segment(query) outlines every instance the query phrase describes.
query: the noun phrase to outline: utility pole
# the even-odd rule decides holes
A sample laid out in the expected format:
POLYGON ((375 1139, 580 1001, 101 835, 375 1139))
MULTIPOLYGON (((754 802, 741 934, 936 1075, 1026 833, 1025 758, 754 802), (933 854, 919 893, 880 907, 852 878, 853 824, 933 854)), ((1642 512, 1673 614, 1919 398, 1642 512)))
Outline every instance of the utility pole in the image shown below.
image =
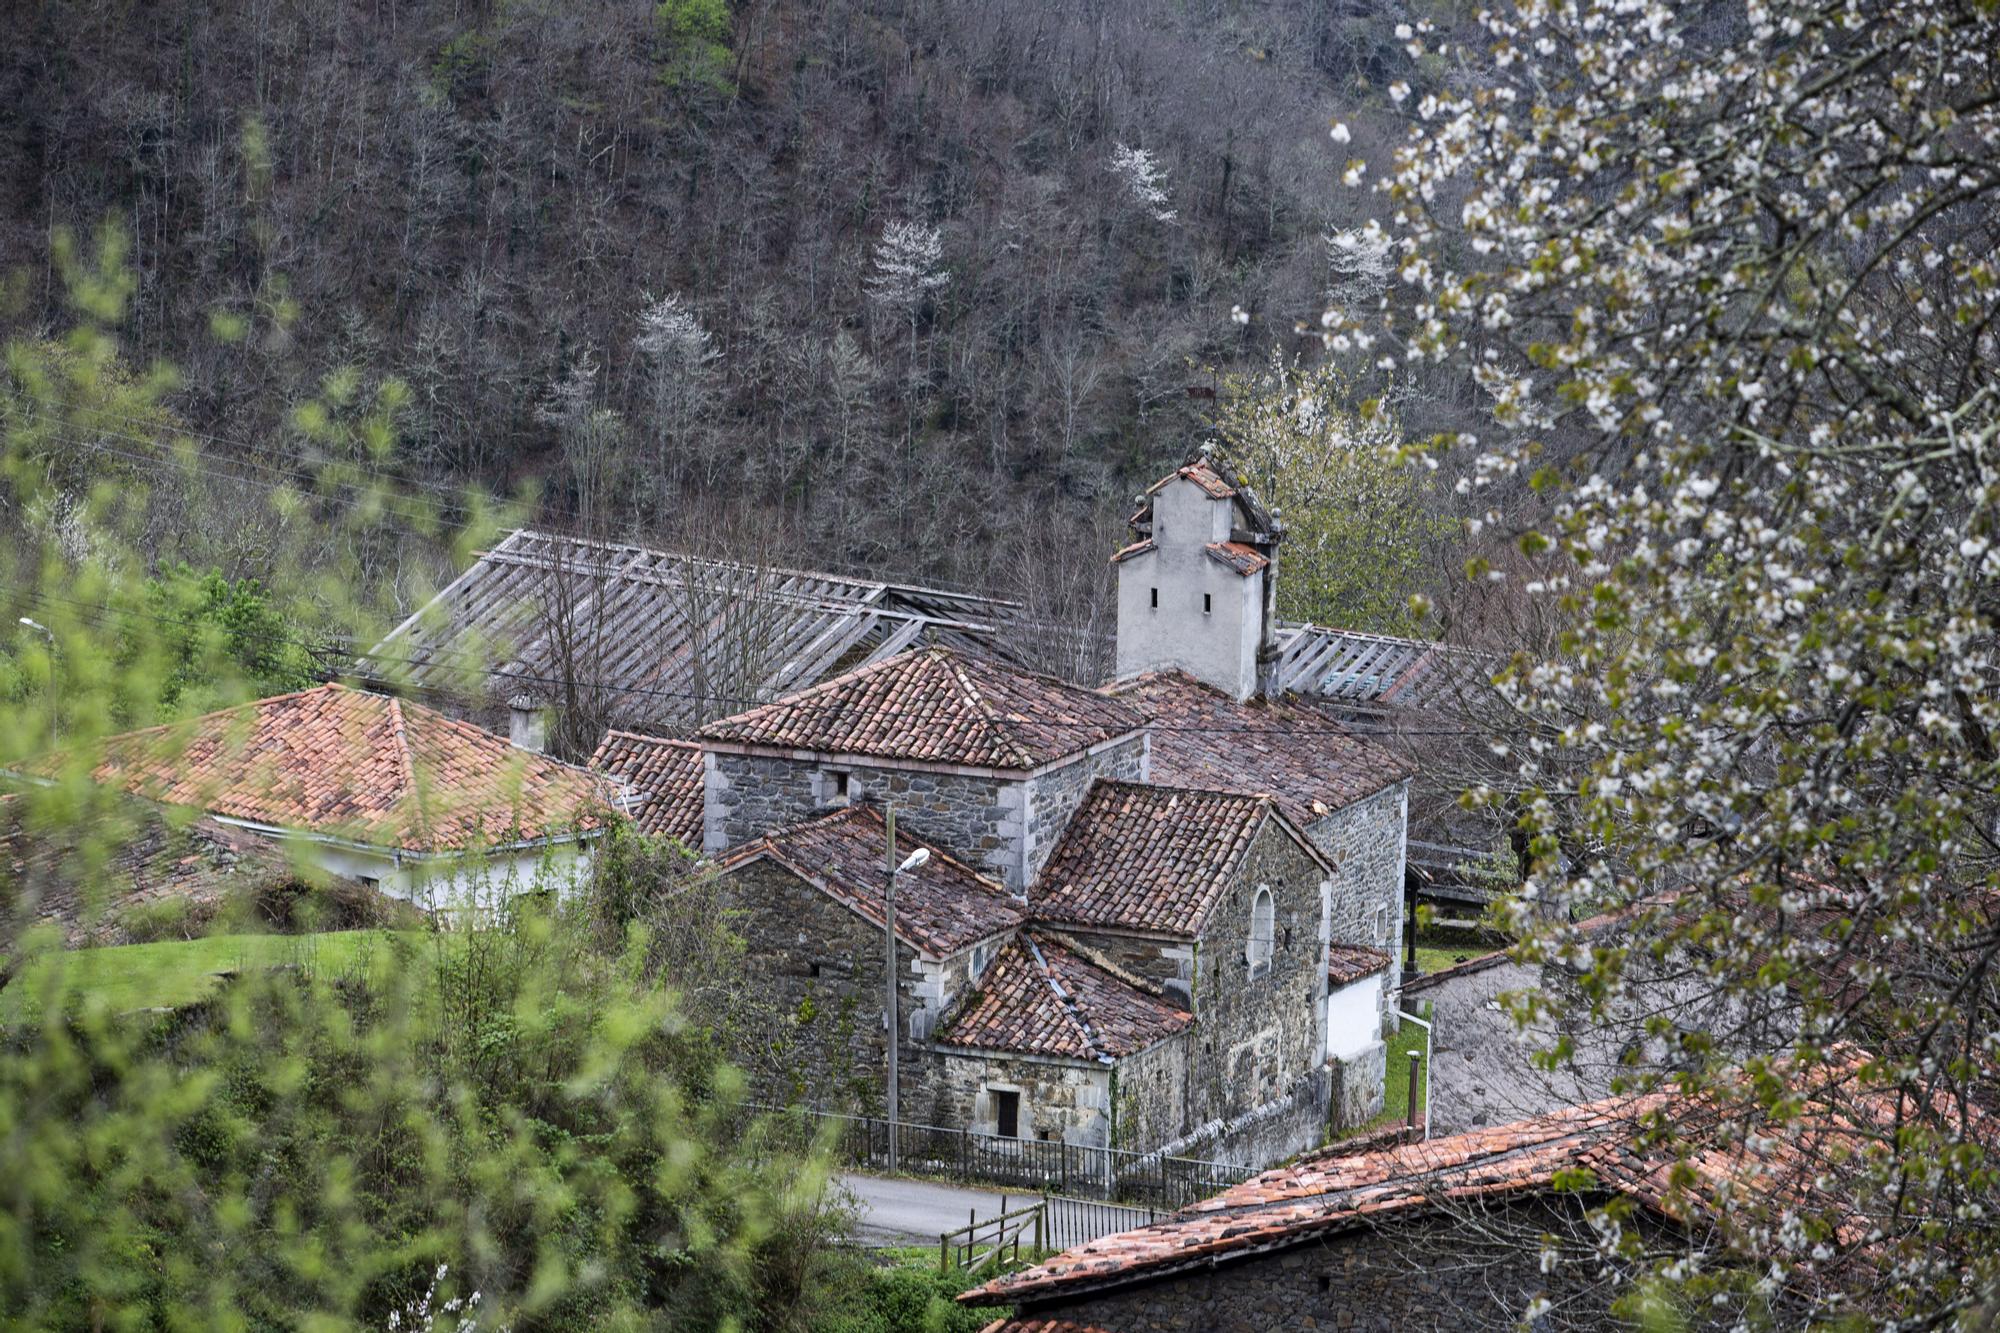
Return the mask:
POLYGON ((886 848, 885 866, 887 874, 885 912, 885 965, 886 986, 885 1011, 887 1030, 887 1120, 888 1168, 892 1174, 897 1168, 898 1074, 898 978, 895 921, 895 893, 898 868, 895 833, 895 811, 892 803, 885 802, 886 848))
POLYGON ((890 1172, 896 1171, 899 1110, 898 1050, 900 1037, 895 899, 896 881, 901 873, 919 868, 929 859, 929 849, 919 847, 899 864, 896 857, 895 814, 893 804, 885 803, 886 846, 885 951, 886 970, 885 1005, 888 1055, 887 1076, 888 1165, 890 1172))
POLYGON ((51 728, 50 743, 53 747, 59 740, 59 665, 58 658, 59 650, 56 637, 49 628, 26 616, 20 616, 19 623, 40 633, 48 641, 50 652, 50 672, 48 690, 50 729, 51 728))

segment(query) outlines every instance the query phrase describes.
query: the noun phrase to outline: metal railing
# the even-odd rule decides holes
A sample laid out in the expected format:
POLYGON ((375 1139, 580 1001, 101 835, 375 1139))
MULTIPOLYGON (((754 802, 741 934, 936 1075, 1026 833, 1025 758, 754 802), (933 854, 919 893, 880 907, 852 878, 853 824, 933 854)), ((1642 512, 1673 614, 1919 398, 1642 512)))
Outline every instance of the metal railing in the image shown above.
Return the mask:
POLYGON ((849 1166, 887 1168, 891 1133, 895 1135, 897 1169, 902 1173, 938 1177, 1023 1191, 1147 1205, 1172 1211, 1256 1175, 1256 1168, 1212 1161, 1066 1143, 1060 1140, 1018 1139, 948 1127, 888 1121, 879 1117, 851 1116, 803 1107, 756 1107, 762 1111, 790 1113, 837 1130, 836 1153, 849 1166))
POLYGON ((1019 1266, 1023 1241, 1029 1246, 1031 1259, 1154 1222, 1163 1215, 1153 1209, 1049 1195, 1010 1210, 1008 1195, 1002 1194, 1000 1212, 983 1220, 973 1211, 966 1226, 939 1235, 939 1272, 956 1267, 975 1274, 992 1264, 1019 1266))

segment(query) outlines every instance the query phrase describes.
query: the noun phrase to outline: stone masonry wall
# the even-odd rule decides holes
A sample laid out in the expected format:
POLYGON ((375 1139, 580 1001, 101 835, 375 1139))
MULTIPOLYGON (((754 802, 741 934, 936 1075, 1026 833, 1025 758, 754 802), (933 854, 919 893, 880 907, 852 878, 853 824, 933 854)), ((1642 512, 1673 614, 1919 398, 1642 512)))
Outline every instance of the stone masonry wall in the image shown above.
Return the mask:
POLYGON ((1322 868, 1272 819, 1254 838, 1234 880, 1211 911, 1199 947, 1194 1006, 1197 1021, 1191 1053, 1189 1122, 1193 1124, 1234 1118, 1284 1095, 1301 1077, 1324 1064, 1324 956, 1320 942, 1322 868), (1253 899, 1259 885, 1268 886, 1274 897, 1275 937, 1268 965, 1254 976, 1247 957, 1253 899))
MULTIPOLYGON (((1560 1278, 1541 1275, 1535 1245, 1497 1246, 1483 1237, 1476 1222, 1438 1213, 1335 1233, 1284 1250, 1163 1277, 1144 1284, 1069 1301, 1030 1302, 1019 1308, 1022 1317, 1061 1318, 1115 1333, 1264 1333, 1278 1329, 1315 1329, 1378 1333, 1446 1327, 1513 1327, 1537 1294, 1561 1295, 1560 1278)), ((1535 1200, 1491 1207, 1483 1221, 1519 1235, 1578 1227, 1576 1219, 1550 1217, 1551 1203, 1535 1200)), ((1566 1325, 1618 1328, 1598 1290, 1588 1290, 1566 1312, 1566 1325)))
POLYGON ((989 1135, 998 1133, 997 1089, 1013 1090, 1019 1094, 1019 1137, 1025 1140, 1046 1139, 1093 1147, 1104 1145, 1110 1108, 1110 1071, 1103 1067, 1071 1061, 1035 1060, 1004 1054, 940 1049, 936 1055, 946 1105, 966 1108, 964 1121, 937 1121, 948 1126, 960 1123, 975 1132, 989 1135))
POLYGON ((1058 844, 1074 812, 1094 782, 1100 778, 1127 781, 1143 781, 1146 765, 1147 739, 1143 732, 1118 744, 1039 775, 1027 782, 1026 809, 1025 880, 1031 884, 1058 844))
POLYGON ((1119 1061, 1112 1074, 1111 1087, 1116 1110, 1114 1147, 1139 1152, 1150 1151, 1181 1136, 1185 1131, 1187 1043, 1193 1033, 1189 1030, 1119 1061))
MULTIPOLYGON (((758 1096, 787 1100, 799 1097, 822 1106, 850 1105, 880 1115, 884 1101, 887 1054, 883 1020, 885 946, 882 929, 777 865, 758 860, 724 875, 721 896, 730 927, 744 939, 743 983, 769 998, 786 1017, 781 1030, 765 1034, 781 1071, 776 1085, 757 1088, 758 1096)), ((921 1038, 970 985, 970 949, 941 962, 929 962, 899 941, 900 1082, 902 1118, 917 1121, 936 1113, 962 1117, 965 1111, 938 1078, 938 1062, 921 1038)), ((957 1117, 932 1123, 959 1124, 957 1117)))
POLYGON ((1403 878, 1406 849, 1406 803, 1409 784, 1405 780, 1316 821, 1305 831, 1316 847, 1337 865, 1332 904, 1331 943, 1356 944, 1385 949, 1392 963, 1382 990, 1385 1029, 1394 1030, 1401 985, 1403 946, 1403 878))
POLYGON ((828 765, 809 761, 708 752, 706 757, 704 846, 711 854, 838 807, 825 802, 823 774, 831 767, 851 774, 850 798, 894 803, 900 826, 1020 892, 1026 782, 855 764, 828 765))

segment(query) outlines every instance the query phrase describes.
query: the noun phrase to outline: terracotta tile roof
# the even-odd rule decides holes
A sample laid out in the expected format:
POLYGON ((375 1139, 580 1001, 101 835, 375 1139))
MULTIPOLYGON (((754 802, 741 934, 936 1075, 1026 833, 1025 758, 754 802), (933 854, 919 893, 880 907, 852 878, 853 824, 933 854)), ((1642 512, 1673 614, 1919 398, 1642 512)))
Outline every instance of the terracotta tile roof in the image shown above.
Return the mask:
POLYGON ((1240 576, 1246 577, 1263 570, 1271 564, 1268 557, 1254 547, 1242 542, 1228 541, 1207 544, 1204 549, 1208 557, 1229 568, 1240 576))
POLYGON ((1401 754, 1354 735, 1318 705, 1302 699, 1236 701, 1181 671, 1149 672, 1105 687, 1105 692, 1134 706, 1152 722, 1150 778, 1162 784, 1225 790, 1270 792, 1290 820, 1302 827, 1414 774, 1415 766, 1401 754))
POLYGON ((1333 945, 1329 951, 1328 973, 1330 986, 1340 987, 1352 984, 1389 968, 1391 960, 1387 952, 1366 946, 1348 945, 1333 945))
POLYGON ((1084 926, 1135 928, 1187 937, 1197 935, 1260 828, 1277 810, 1268 796, 1100 780, 1086 795, 1044 868, 1031 895, 1037 919, 1084 926))
MULTIPOLYGON (((600 778, 580 768, 521 750, 498 736, 408 701, 333 684, 269 698, 181 722, 107 738, 92 755, 91 779, 155 802, 204 810, 216 815, 406 851, 435 852, 570 836, 598 828, 611 814, 611 802, 600 778)), ((37 761, 26 770, 43 777, 62 774, 72 758, 60 752, 37 761)))
POLYGON ((1030 1318, 1026 1319, 1002 1319, 985 1326, 979 1333, 1108 1333, 1100 1327, 1061 1319, 1030 1318))
MULTIPOLYGON (((715 862, 719 873, 727 873, 762 858, 777 862, 876 924, 883 923, 886 874, 886 830, 880 810, 864 804, 810 820, 733 848, 715 862)), ((1026 907, 1002 886, 898 828, 895 854, 899 863, 917 848, 928 847, 932 855, 924 865, 898 876, 896 907, 897 937, 933 957, 947 957, 979 941, 1017 928, 1027 919, 1026 907)))
POLYGON ((1226 499, 1235 497, 1238 493, 1237 487, 1223 475, 1219 469, 1206 458, 1200 458, 1181 467, 1148 488, 1147 495, 1156 493, 1174 480, 1184 478, 1201 487, 1211 498, 1226 499))
POLYGON ((1120 549, 1111 556, 1111 563, 1119 563, 1129 558, 1143 554, 1156 549, 1156 544, 1151 538, 1136 541, 1120 549))
POLYGON ((591 767, 628 786, 638 799, 632 816, 639 829, 647 835, 672 837, 697 850, 702 842, 704 797, 703 764, 700 746, 694 742, 656 737, 609 729, 589 762, 591 767))
MULTIPOLYGON (((1558 1170, 1581 1168, 1594 1173, 1597 1187, 1629 1196, 1668 1220, 1719 1222, 1704 1203, 1721 1185, 1794 1204, 1845 1213, 1838 1199, 1822 1193, 1819 1177, 1825 1162, 1855 1152, 1864 1136, 1890 1133, 1909 1116, 1909 1105, 1884 1092, 1844 1101, 1837 1111, 1815 1100, 1797 1123, 1781 1134, 1752 1133, 1740 1110, 1665 1092, 1582 1104, 1519 1122, 1370 1152, 1319 1156, 1257 1176, 1164 1221, 1077 1246, 1043 1265, 995 1279, 959 1298, 969 1303, 1079 1295, 1091 1289, 1211 1264, 1219 1259, 1285 1248, 1398 1211, 1434 1208, 1456 1201, 1550 1190, 1558 1170), (1671 1122, 1677 1143, 1657 1142, 1651 1130, 1671 1122)), ((1873 1221, 1849 1215, 1842 1239, 1857 1242, 1873 1221)))
POLYGON ((1072 952, 1044 933, 1022 932, 988 966, 971 995, 937 1038, 940 1045, 1110 1062, 1140 1051, 1190 1026, 1191 1013, 1137 987, 1072 952))
POLYGON ((1143 726, 1143 718, 1130 706, 1090 690, 942 648, 928 648, 899 654, 784 699, 707 725, 700 734, 704 740, 1003 769, 1033 769, 1143 726))

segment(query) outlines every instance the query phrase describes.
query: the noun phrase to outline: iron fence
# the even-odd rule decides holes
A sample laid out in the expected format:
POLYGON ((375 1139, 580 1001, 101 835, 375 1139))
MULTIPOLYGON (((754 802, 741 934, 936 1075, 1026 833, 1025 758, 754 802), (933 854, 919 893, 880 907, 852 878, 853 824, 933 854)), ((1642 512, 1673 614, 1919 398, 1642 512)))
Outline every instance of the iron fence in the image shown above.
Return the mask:
POLYGON ((1061 1140, 1019 1139, 948 1127, 844 1115, 802 1107, 759 1107, 766 1111, 781 1111, 837 1130, 836 1150, 849 1166, 882 1169, 891 1165, 890 1134, 895 1133, 895 1165, 898 1172, 944 1178, 1016 1190, 1136 1204, 1172 1211, 1254 1176, 1254 1168, 1219 1162, 1065 1143, 1061 1140))

